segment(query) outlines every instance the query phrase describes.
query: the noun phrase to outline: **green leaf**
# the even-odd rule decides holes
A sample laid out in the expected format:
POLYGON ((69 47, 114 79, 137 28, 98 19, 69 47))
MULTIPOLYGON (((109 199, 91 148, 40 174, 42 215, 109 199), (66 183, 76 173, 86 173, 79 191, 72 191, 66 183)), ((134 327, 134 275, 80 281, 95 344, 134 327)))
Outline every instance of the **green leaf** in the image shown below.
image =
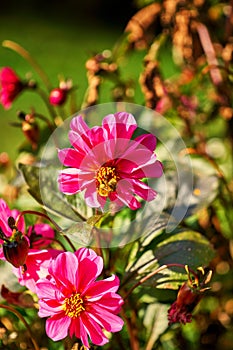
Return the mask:
MULTIPOLYGON (((143 277, 156 270, 160 266, 172 264, 187 265, 191 268, 195 269, 200 266, 207 267, 215 254, 215 253, 211 245, 207 239, 199 233, 194 231, 182 231, 180 230, 175 233, 169 234, 164 232, 155 237, 147 246, 138 246, 126 270, 125 278, 129 284, 134 283, 143 277)), ((156 274, 145 282, 143 285, 145 287, 177 289, 187 278, 187 273, 183 267, 173 267, 168 267, 156 274)))
POLYGON ((211 245, 207 239, 199 233, 194 231, 180 231, 161 242, 158 246, 153 252, 155 257, 159 263, 159 265, 168 264, 172 264, 174 263, 188 265, 192 268, 196 268, 200 266, 207 266, 213 258, 215 254, 213 249, 211 245))
POLYGON ((19 168, 23 175, 26 183, 29 186, 28 191, 32 196, 39 204, 43 205, 45 209, 54 214, 62 217, 76 222, 83 218, 80 213, 86 207, 82 201, 80 197, 66 199, 68 198, 65 195, 59 191, 58 187, 57 178, 57 169, 51 166, 47 167, 40 167, 29 165, 19 164, 19 168))
POLYGON ((91 244, 93 236, 93 226, 85 222, 78 222, 76 223, 67 229, 63 231, 66 236, 68 236, 72 243, 76 243, 81 245, 85 245, 86 246, 91 244))

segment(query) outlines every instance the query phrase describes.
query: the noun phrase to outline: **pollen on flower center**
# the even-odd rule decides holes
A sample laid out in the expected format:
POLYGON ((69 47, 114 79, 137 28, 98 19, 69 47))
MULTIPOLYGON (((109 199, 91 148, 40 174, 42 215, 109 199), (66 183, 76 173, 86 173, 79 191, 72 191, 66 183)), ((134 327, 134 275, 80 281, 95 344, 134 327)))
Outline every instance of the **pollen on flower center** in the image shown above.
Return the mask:
POLYGON ((98 170, 98 171, 95 177, 96 179, 96 188, 98 193, 102 196, 106 197, 108 196, 110 192, 115 192, 117 183, 120 178, 118 175, 115 167, 103 166, 98 170))
POLYGON ((80 294, 76 293, 78 294, 74 294, 70 297, 65 299, 63 306, 64 312, 65 310, 65 315, 66 315, 71 318, 75 318, 79 317, 82 312, 85 311, 84 302, 82 298, 81 299, 80 294))

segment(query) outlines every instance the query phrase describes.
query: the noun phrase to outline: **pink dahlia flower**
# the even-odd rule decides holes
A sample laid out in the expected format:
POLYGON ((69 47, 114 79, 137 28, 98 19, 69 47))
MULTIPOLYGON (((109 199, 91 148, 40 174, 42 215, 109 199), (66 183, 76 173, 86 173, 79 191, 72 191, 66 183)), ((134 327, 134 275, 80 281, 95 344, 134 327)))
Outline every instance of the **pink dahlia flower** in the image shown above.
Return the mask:
POLYGON ((154 152, 156 145, 156 140, 155 136, 149 133, 132 138, 134 132, 137 128, 137 124, 134 118, 131 114, 124 112, 120 112, 115 114, 111 114, 105 117, 102 122, 102 126, 98 127, 89 128, 80 115, 71 121, 71 130, 69 133, 69 140, 73 147, 64 149, 58 151, 58 155, 62 164, 68 168, 61 171, 58 178, 60 191, 69 195, 77 193, 81 191, 85 191, 84 196, 87 204, 91 207, 103 208, 106 202, 107 198, 119 207, 125 205, 134 210, 139 208, 141 204, 135 196, 136 195, 147 201, 153 200, 156 196, 156 192, 141 180, 145 178, 156 178, 162 176, 162 165, 157 159, 154 152))
POLYGON ((61 253, 56 259, 52 260, 48 270, 49 273, 47 277, 39 280, 36 285, 39 299, 39 317, 49 317, 46 322, 46 332, 49 337, 55 341, 65 338, 69 333, 70 337, 75 336, 80 339, 85 347, 89 348, 88 335, 94 344, 101 346, 107 343, 108 339, 104 333, 103 328, 109 332, 117 332, 121 330, 123 325, 122 319, 117 316, 123 303, 122 299, 116 292, 119 287, 119 281, 118 277, 114 275, 103 280, 95 280, 101 274, 103 267, 103 260, 93 250, 85 248, 81 248, 74 253, 68 252, 61 253))
POLYGON ((0 74, 0 84, 1 88, 0 93, 0 101, 3 106, 5 109, 9 109, 11 107, 12 103, 24 87, 24 84, 12 69, 8 67, 5 67, 1 69, 0 74))

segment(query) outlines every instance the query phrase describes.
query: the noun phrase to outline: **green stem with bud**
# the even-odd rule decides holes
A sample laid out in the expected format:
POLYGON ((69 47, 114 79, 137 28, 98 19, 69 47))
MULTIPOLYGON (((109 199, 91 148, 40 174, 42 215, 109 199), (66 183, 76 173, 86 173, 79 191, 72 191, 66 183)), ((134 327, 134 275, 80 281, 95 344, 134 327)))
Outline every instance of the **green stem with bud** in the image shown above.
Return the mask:
MULTIPOLYGON (((155 270, 150 273, 146 276, 141 279, 134 285, 133 285, 123 298, 124 300, 128 298, 128 297, 132 292, 134 289, 146 282, 146 281, 162 271, 168 268, 175 267, 177 267, 185 269, 187 273, 187 265, 180 264, 176 263, 172 264, 169 264, 163 265, 159 267, 155 270)), ((193 270, 189 268, 189 270, 195 277, 196 275, 196 274, 193 270)))
POLYGON ((55 221, 45 214, 43 213, 31 210, 24 210, 26 211, 22 211, 18 216, 15 222, 15 225, 16 227, 21 217, 27 214, 35 215, 40 216, 44 218, 50 222, 52 223, 55 228, 66 240, 74 252, 76 249, 68 237, 63 233, 61 228, 55 221))
POLYGON ((10 40, 4 40, 2 44, 2 46, 10 49, 16 52, 28 62, 38 74, 42 80, 49 91, 52 89, 52 85, 47 75, 37 62, 31 55, 28 51, 23 48, 22 46, 15 42, 10 40))

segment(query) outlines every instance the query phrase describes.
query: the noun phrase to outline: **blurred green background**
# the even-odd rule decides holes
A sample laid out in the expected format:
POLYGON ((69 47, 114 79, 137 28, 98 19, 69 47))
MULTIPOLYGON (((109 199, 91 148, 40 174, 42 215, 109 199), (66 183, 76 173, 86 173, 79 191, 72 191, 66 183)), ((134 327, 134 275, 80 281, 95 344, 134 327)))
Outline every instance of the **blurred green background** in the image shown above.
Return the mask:
MULTIPOLYGON (((72 78, 74 85, 79 86, 76 95, 78 104, 80 103, 87 85, 85 65, 85 61, 94 54, 98 53, 105 49, 111 49, 117 40, 121 36, 128 21, 136 10, 132 1, 116 0, 111 1, 103 0, 86 0, 82 2, 71 0, 63 2, 39 0, 32 1, 26 0, 19 1, 15 0, 1 3, 0 22, 0 44, 5 40, 13 40, 28 50, 31 54, 43 68, 54 85, 54 87, 58 87, 58 74, 68 78, 72 78)), ((17 149, 23 138, 20 128, 11 127, 9 123, 18 121, 16 114, 21 109, 28 113, 32 107, 37 108, 42 114, 45 108, 38 95, 27 91, 22 95, 18 97, 10 110, 6 111, 0 105, 0 152, 7 151, 11 158, 15 159, 17 155, 17 149)), ((33 79, 39 79, 36 74, 25 60, 16 53, 0 45, 0 67, 9 66, 13 68, 22 79, 31 71, 33 79)))

